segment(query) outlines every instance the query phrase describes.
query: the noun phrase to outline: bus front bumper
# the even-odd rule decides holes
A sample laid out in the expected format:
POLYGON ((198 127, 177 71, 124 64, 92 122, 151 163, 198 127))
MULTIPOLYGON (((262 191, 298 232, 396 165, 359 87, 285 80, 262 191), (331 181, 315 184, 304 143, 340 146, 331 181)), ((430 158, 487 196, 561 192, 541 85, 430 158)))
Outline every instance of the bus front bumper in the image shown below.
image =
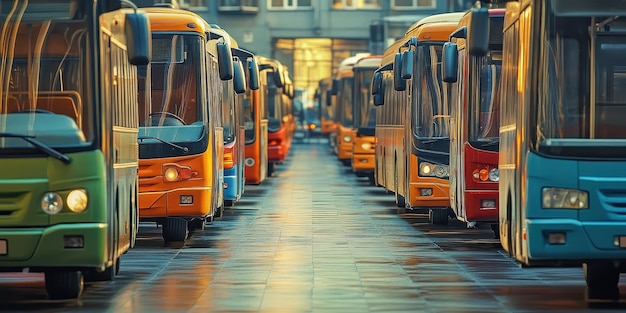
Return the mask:
POLYGON ((434 182, 420 183, 411 183, 409 186, 410 203, 411 207, 424 207, 431 208, 450 207, 449 192, 449 184, 444 184, 448 182, 446 179, 445 183, 434 182))
POLYGON ((274 163, 282 162, 285 160, 286 156, 286 152, 283 146, 277 145, 279 146, 269 146, 268 149, 268 160, 271 162, 276 162, 274 163))
POLYGON ((354 154, 352 161, 352 168, 355 173, 359 176, 365 176, 374 172, 375 166, 375 158, 374 154, 354 154))
POLYGON ((497 223, 499 218, 498 205, 498 200, 499 194, 497 190, 465 190, 465 202, 464 206, 466 215, 465 220, 469 222, 490 222, 497 223))
POLYGON ((241 196, 241 192, 238 187, 240 186, 239 181, 241 178, 237 176, 238 170, 237 165, 232 166, 234 167, 228 169, 224 169, 224 200, 233 201, 238 200, 241 196))
POLYGON ((626 222, 622 221, 594 222, 582 222, 578 220, 570 219, 526 219, 522 239, 527 247, 530 260, 571 260, 575 261, 594 260, 626 260, 626 222))
POLYGON ((107 239, 107 223, 77 223, 75 224, 60 224, 42 228, 0 228, 0 268, 56 268, 60 267, 69 268, 88 268, 103 269, 106 263, 107 239))
POLYGON ((170 217, 205 217, 210 214, 212 205, 211 201, 212 197, 212 187, 200 187, 196 188, 186 188, 174 189, 167 191, 139 192, 139 215, 140 219, 152 220, 153 218, 170 217))

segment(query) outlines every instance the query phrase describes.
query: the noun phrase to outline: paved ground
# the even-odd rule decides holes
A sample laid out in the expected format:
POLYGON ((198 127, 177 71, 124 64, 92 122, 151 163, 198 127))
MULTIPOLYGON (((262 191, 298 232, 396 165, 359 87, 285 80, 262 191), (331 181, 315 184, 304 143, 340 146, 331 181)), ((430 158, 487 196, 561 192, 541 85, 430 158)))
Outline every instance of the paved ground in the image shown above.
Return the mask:
MULTIPOLYGON (((79 301, 51 301, 46 299, 42 277, 36 274, 0 274, 0 311, 71 312, 338 312, 561 312, 626 311, 626 301, 611 307, 590 309, 584 301, 584 279, 580 268, 552 268, 536 269, 520 268, 504 254, 490 229, 467 229, 454 221, 448 226, 430 226, 425 215, 397 212, 392 195, 377 187, 369 186, 367 180, 355 177, 330 154, 326 143, 312 141, 295 145, 289 161, 278 168, 277 174, 259 186, 247 186, 244 198, 205 230, 194 233, 186 244, 163 244, 159 229, 150 224, 142 225, 138 245, 122 258, 120 274, 114 282, 90 284, 79 301)), ((626 287, 621 287, 622 298, 626 299, 626 287)))

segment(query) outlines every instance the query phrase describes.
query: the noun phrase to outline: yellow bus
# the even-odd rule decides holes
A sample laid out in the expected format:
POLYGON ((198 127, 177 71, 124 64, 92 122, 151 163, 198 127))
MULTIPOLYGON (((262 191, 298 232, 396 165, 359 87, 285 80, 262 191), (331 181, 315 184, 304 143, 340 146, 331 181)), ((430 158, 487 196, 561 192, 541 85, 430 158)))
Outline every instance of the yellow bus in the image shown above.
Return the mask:
POLYGON ((375 148, 376 144, 375 131, 375 121, 376 115, 371 92, 371 82, 374 71, 380 67, 382 59, 382 55, 374 55, 359 59, 353 68, 354 77, 353 100, 353 117, 354 137, 352 148, 352 159, 351 164, 353 172, 360 177, 367 177, 371 185, 375 185, 374 177, 375 161, 375 148))
POLYGON ((336 114, 334 134, 331 136, 334 141, 333 148, 338 160, 346 166, 350 166, 352 161, 353 140, 355 135, 353 124, 354 116, 353 111, 354 74, 353 69, 354 65, 362 58, 370 54, 360 53, 349 57, 340 62, 337 73, 333 80, 332 88, 331 94, 335 96, 336 114))
POLYGON ((223 180, 224 146, 222 120, 222 98, 223 81, 233 79, 232 55, 229 47, 223 42, 210 42, 207 32, 211 31, 206 21, 193 12, 169 8, 145 8, 151 24, 153 58, 149 65, 141 69, 139 117, 140 122, 139 137, 139 204, 141 220, 162 225, 162 234, 165 241, 185 241, 190 230, 201 229, 216 216, 220 216, 223 209, 223 180))
POLYGON ((335 110, 334 99, 331 94, 332 82, 332 78, 329 77, 324 79, 319 80, 318 87, 316 91, 315 96, 316 101, 318 101, 321 112, 320 122, 321 134, 325 136, 330 136, 331 133, 334 132, 335 122, 335 110))
POLYGON ((137 187, 137 73, 135 65, 145 65, 150 59, 150 36, 147 18, 134 10, 122 10, 119 0, 77 2, 68 0, 2 1, 0 48, 3 63, 0 77, 0 167, 0 271, 30 272, 45 272, 45 287, 51 299, 77 298, 81 295, 85 280, 113 280, 119 271, 120 257, 134 245, 138 228, 137 187))
POLYGON ((450 213, 448 172, 450 124, 449 96, 444 88, 441 73, 441 55, 442 47, 456 28, 464 12, 456 12, 432 15, 417 22, 407 30, 403 42, 394 56, 392 76, 393 90, 403 91, 402 97, 384 103, 382 114, 377 116, 376 135, 378 143, 384 143, 375 158, 382 157, 387 175, 381 185, 395 192, 398 206, 413 209, 428 210, 430 222, 434 224, 447 224, 450 213))

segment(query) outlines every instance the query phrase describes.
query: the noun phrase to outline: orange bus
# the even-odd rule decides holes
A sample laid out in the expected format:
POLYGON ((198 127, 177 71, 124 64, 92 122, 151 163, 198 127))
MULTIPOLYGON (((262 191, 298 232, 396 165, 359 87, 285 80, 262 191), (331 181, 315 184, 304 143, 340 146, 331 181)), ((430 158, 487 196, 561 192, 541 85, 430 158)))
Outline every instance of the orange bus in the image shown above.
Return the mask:
POLYGON ((447 87, 451 89, 450 124, 450 205, 459 220, 467 223, 468 228, 476 227, 477 223, 490 224, 497 238, 498 235, 498 186, 499 176, 498 161, 499 139, 499 92, 502 58, 502 31, 505 9, 488 9, 490 34, 488 50, 485 55, 476 56, 468 52, 468 35, 472 27, 470 22, 473 16, 472 10, 468 11, 460 21, 457 29, 451 36, 452 42, 444 44, 444 81, 450 82, 447 87))
POLYGON ((375 134, 375 119, 376 115, 370 90, 373 73, 380 67, 382 59, 382 55, 375 55, 362 58, 353 67, 354 78, 353 99, 353 115, 354 137, 352 151, 352 169, 355 174, 360 177, 368 177, 371 185, 375 185, 374 177, 375 161, 374 162, 376 141, 375 134))
POLYGON ((232 55, 229 46, 222 42, 208 43, 208 24, 194 12, 169 8, 145 8, 151 24, 153 58, 149 65, 140 69, 139 100, 139 204, 141 221, 155 222, 162 227, 164 241, 185 241, 190 230, 202 228, 223 210, 223 132, 221 114, 222 81, 232 79, 233 75, 232 55))
POLYGON ((376 136, 379 143, 384 143, 383 148, 377 150, 376 158, 384 158, 385 170, 389 175, 381 182, 386 188, 395 191, 398 206, 413 209, 428 210, 430 222, 434 224, 447 224, 450 212, 448 172, 450 127, 449 122, 449 96, 444 89, 441 74, 441 53, 442 47, 457 26, 464 12, 431 15, 417 22, 409 28, 405 35, 403 43, 393 57, 393 70, 390 81, 395 91, 403 91, 402 96, 391 101, 385 101, 382 114, 377 115, 376 136))
POLYGON ((352 158, 353 140, 355 135, 353 125, 353 103, 354 75, 353 68, 357 61, 368 54, 360 53, 349 57, 340 62, 336 76, 333 81, 331 94, 335 96, 336 111, 335 130, 332 137, 335 141, 333 146, 334 152, 337 156, 338 160, 347 166, 351 166, 352 158))
POLYGON ((334 130, 335 124, 334 117, 335 119, 335 111, 334 99, 331 94, 332 82, 331 77, 319 80, 317 90, 314 98, 318 101, 321 112, 320 123, 321 130, 321 134, 325 136, 329 136, 334 130))
POLYGON ((267 173, 270 177, 275 171, 275 165, 284 162, 290 150, 296 127, 291 102, 293 95, 293 86, 290 80, 288 72, 286 68, 283 64, 276 60, 264 57, 259 57, 259 70, 265 73, 264 77, 267 81, 267 90, 263 96, 267 111, 268 121, 268 166, 267 173))
POLYGON ((264 94, 268 92, 268 85, 267 76, 259 75, 259 62, 257 56, 248 60, 247 70, 250 76, 257 75, 258 89, 250 88, 246 93, 242 94, 242 105, 244 109, 245 143, 245 182, 248 184, 259 184, 263 182, 267 176, 268 164, 268 120, 264 94))
MULTIPOLYGON (((243 95, 247 90, 247 74, 243 65, 245 61, 247 66, 248 59, 253 57, 253 54, 245 50, 239 48, 237 43, 228 32, 214 25, 211 30, 210 40, 222 40, 230 47, 233 55, 234 75, 232 80, 223 81, 222 106, 222 117, 224 148, 224 205, 229 207, 233 206, 235 202, 239 200, 244 192, 245 178, 244 171, 245 149, 245 133, 243 95)), ((258 84, 256 81, 253 85, 258 89, 258 84)), ((253 77, 258 77, 258 75, 253 75, 253 77)))

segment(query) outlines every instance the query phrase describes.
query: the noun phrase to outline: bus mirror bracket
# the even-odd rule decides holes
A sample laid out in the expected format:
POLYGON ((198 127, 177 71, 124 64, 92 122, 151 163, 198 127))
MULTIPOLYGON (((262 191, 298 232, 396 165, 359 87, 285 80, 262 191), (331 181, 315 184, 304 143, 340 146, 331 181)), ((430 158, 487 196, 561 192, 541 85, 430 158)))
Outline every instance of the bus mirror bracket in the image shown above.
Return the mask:
POLYGON ((467 35, 467 40, 468 52, 473 56, 481 57, 485 55, 489 47, 489 16, 488 9, 484 7, 479 8, 471 8, 471 15, 469 23, 469 31, 467 35))
POLYGON ((129 62, 134 65, 145 65, 150 64, 152 53, 151 30, 147 15, 143 12, 135 11, 132 13, 127 13, 125 17, 125 23, 124 28, 127 39, 127 50, 129 62))
POLYGON ((219 73, 220 79, 224 81, 232 79, 234 70, 233 58, 231 50, 226 43, 218 42, 216 44, 218 59, 218 63, 219 73))
POLYGON ((326 101, 326 106, 331 106, 332 104, 332 91, 330 90, 326 90, 326 96, 325 103, 326 101))
POLYGON ((338 93, 339 85, 340 81, 337 79, 333 79, 332 82, 331 91, 331 95, 337 95, 338 93))
POLYGON ((443 77, 443 81, 447 83, 453 83, 457 82, 458 76, 458 55, 457 44, 452 42, 446 42, 443 46, 443 56, 442 61, 443 77))

